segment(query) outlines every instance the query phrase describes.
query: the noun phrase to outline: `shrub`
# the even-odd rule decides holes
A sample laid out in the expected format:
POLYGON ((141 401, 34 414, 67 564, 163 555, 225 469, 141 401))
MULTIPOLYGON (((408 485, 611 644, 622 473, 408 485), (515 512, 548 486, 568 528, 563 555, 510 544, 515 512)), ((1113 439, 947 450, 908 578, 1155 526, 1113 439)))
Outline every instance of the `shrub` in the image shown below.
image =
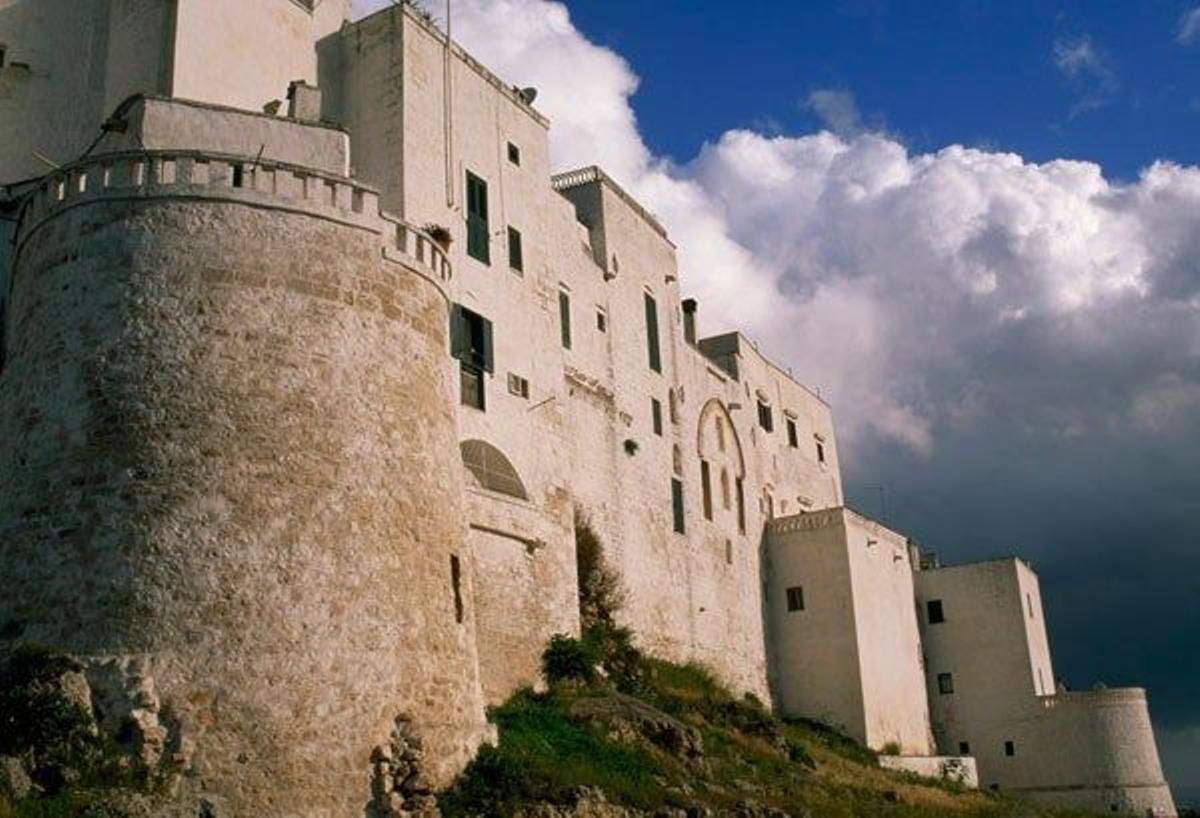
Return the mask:
POLYGON ((591 526, 588 517, 577 507, 575 514, 575 527, 577 575, 581 625, 584 632, 597 624, 613 625, 616 614, 625 603, 625 592, 620 575, 607 561, 601 541, 591 526))
POLYGON ((543 674, 547 682, 551 684, 572 681, 590 684, 596 681, 596 667, 598 658, 592 647, 580 640, 561 634, 557 634, 552 637, 542 657, 543 674))
POLYGON ((895 741, 889 741, 882 746, 881 753, 885 755, 897 756, 901 755, 901 747, 899 743, 895 741))
POLYGON ((622 693, 636 694, 642 691, 645 668, 645 660, 643 654, 633 645, 633 633, 629 628, 601 622, 593 624, 585 630, 583 640, 591 654, 596 657, 614 686, 622 693))

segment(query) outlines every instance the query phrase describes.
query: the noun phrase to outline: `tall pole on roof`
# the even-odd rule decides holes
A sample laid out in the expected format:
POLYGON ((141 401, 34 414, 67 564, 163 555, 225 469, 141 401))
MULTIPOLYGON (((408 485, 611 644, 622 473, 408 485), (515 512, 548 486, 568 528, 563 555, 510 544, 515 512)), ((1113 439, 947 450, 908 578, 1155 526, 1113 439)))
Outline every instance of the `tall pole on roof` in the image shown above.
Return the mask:
POLYGON ((452 209, 455 205, 455 181, 453 153, 453 128, 451 58, 451 10, 452 0, 446 0, 446 5, 443 90, 444 94, 444 117, 446 196, 447 206, 452 209))

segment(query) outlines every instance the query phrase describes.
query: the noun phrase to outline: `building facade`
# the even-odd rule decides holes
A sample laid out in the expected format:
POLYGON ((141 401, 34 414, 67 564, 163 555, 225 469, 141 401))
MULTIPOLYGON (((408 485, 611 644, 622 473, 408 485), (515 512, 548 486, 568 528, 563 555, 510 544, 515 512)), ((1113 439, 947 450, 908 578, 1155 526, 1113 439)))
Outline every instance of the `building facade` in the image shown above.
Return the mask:
MULTIPOLYGON (((0 581, 21 591, 0 600, 0 653, 32 640, 70 652, 94 669, 119 665, 158 691, 156 717, 190 773, 185 794, 245 815, 271 803, 283 815, 352 815, 371 804, 372 755, 399 716, 428 737, 434 782, 447 782, 489 732, 483 708, 538 680, 541 650, 554 633, 579 633, 574 529, 586 519, 627 586, 622 618, 649 653, 708 665, 734 690, 756 694, 790 716, 821 719, 921 770, 932 757, 977 754, 980 781, 1044 797, 1172 813, 1141 693, 1115 690, 1088 698, 1054 692, 1044 627, 975 647, 917 616, 931 593, 954 611, 953 569, 925 570, 907 538, 845 508, 831 408, 738 333, 697 338, 697 303, 683 298, 673 243, 660 223, 599 167, 551 173, 548 122, 533 106, 534 91, 506 84, 404 3, 351 24, 347 0, 11 0, 0 4, 0 199, 5 234, 0 266, 0 581), (1018 736, 1022 757, 1069 734, 1097 749, 1076 767, 1014 766, 992 751, 1033 708, 1045 729, 1018 736), (935 687, 944 672, 955 676, 954 709, 935 687), (66 61, 54 45, 66 36, 83 57, 66 61), (1010 669, 975 681, 970 662, 1010 669)), ((1037 579, 1018 562, 1012 592, 982 598, 997 630, 1037 579)))

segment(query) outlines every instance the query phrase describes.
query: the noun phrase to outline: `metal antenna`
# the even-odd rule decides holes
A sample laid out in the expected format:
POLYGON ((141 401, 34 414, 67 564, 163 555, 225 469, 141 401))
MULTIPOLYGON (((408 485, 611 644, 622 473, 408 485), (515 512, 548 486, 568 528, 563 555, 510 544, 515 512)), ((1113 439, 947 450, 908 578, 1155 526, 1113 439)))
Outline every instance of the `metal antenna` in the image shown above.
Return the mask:
POLYGON ((880 507, 880 520, 885 521, 887 516, 886 495, 886 488, 883 486, 865 486, 863 490, 872 491, 876 491, 879 493, 880 507))

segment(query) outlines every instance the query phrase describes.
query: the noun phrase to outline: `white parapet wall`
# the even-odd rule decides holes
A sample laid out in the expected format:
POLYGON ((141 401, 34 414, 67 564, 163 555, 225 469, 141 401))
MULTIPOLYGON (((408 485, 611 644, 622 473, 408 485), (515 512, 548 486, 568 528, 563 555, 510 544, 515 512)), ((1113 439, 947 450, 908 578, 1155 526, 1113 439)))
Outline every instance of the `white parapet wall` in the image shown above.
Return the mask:
POLYGON ((886 769, 913 773, 922 777, 955 782, 972 789, 978 788, 978 775, 975 759, 970 756, 915 756, 881 755, 879 759, 880 766, 886 769))

